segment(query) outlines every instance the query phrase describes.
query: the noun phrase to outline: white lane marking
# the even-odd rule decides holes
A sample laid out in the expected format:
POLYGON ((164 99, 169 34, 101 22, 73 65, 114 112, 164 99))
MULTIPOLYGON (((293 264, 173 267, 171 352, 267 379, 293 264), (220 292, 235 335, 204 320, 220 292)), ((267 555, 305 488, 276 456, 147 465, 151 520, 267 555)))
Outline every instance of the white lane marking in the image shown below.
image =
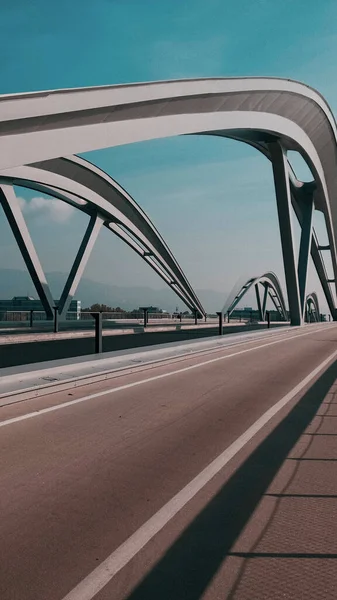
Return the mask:
MULTIPOLYGON (((226 334, 231 339, 218 341, 216 345, 210 346, 197 350, 190 349, 190 345, 186 344, 178 348, 178 350, 183 349, 181 353, 177 353, 173 350, 171 355, 162 358, 145 360, 141 357, 137 367, 130 363, 124 366, 99 371, 72 377, 64 379, 60 378, 54 382, 37 386, 35 385, 25 388, 20 388, 14 391, 7 391, 7 393, 0 393, 0 408, 9 404, 14 404, 26 400, 21 398, 17 400, 12 398, 31 391, 55 387, 56 388, 63 384, 72 383, 76 386, 79 382, 83 382, 83 386, 91 383, 88 379, 102 377, 105 375, 124 375, 133 374, 145 367, 157 366, 169 362, 178 362, 198 355, 216 353, 230 348, 252 343, 272 337, 277 339, 288 334, 290 330, 288 327, 279 332, 272 330, 264 334, 259 332, 240 334, 226 334), (241 341, 234 340, 232 336, 236 336, 236 339, 241 339, 241 341), (10 402, 6 402, 7 398, 11 398, 10 402)), ((27 380, 38 379, 47 374, 57 376, 61 367, 55 367, 48 370, 44 369, 26 374, 20 375, 21 381, 27 380)), ((1 385, 5 384, 9 384, 13 381, 17 381, 18 373, 14 375, 6 375, 1 377, 1 385)), ((92 368, 93 362, 97 367, 97 361, 91 361, 81 363, 82 368, 88 368, 88 364, 92 368)), ((62 373, 72 369, 74 365, 62 366, 62 373)), ((108 363, 112 359, 102 359, 100 365, 108 363)), ((140 357, 136 354, 132 354, 128 357, 129 361, 135 360, 131 357, 140 357)), ((145 353, 143 356, 155 354, 153 350, 145 353)), ((42 393, 27 399, 31 400, 42 395, 42 393)), ((168 349, 163 350, 159 350, 158 354, 165 352, 168 349)), ((122 362, 120 356, 115 364, 122 362)), ((99 383, 98 379, 92 383, 99 383)), ((321 327, 314 330, 323 329, 321 327)), ((55 392, 62 391, 56 389, 55 392)), ((295 330, 300 329, 297 326, 295 330)), ((198 345, 203 344, 200 341, 198 345)))
MULTIPOLYGON (((225 350, 265 340, 270 338, 277 339, 286 336, 289 332, 290 328, 285 328, 282 332, 270 331, 260 335, 249 334, 227 334, 232 338, 225 343, 219 342, 214 346, 210 346, 197 350, 190 350, 188 344, 181 347, 186 349, 180 353, 176 353, 157 359, 139 360, 137 366, 130 363, 126 365, 101 371, 93 371, 89 373, 62 379, 62 373, 60 378, 56 378, 59 367, 51 369, 48 373, 51 374, 55 373, 56 381, 35 385, 19 388, 13 391, 8 390, 7 393, 1 393, 2 384, 6 385, 15 379, 17 382, 18 374, 11 376, 0 376, 0 408, 39 398, 45 395, 51 395, 69 389, 97 383, 111 379, 132 374, 133 375, 148 370, 152 370, 160 366, 164 366, 169 362, 172 364, 184 361, 201 355, 218 354, 225 350), (233 341, 232 335, 238 336, 242 341, 233 341)), ((42 370, 29 375, 28 381, 33 379, 34 377, 40 379, 42 374, 46 374, 46 370, 42 372, 42 370)), ((310 331, 312 332, 323 329, 322 327, 310 331)), ((145 354, 154 354, 154 351, 150 351, 145 354)), ((123 362, 119 359, 116 364, 123 362)), ((294 328, 297 332, 299 327, 294 328)), ((89 363, 82 363, 87 365, 93 362, 89 363)), ((130 356, 138 356, 134 354, 130 356)), ((105 363, 105 359, 101 362, 105 363)), ((23 377, 20 381, 24 381, 23 377)))
POLYGON ((130 562, 135 555, 174 517, 206 484, 210 482, 245 445, 283 408, 321 371, 337 356, 337 349, 286 395, 267 411, 233 443, 159 510, 94 570, 63 598, 63 600, 91 600, 101 589, 107 585, 120 570, 130 562))
POLYGON ((310 335, 321 330, 321 328, 318 328, 313 331, 276 340, 251 348, 232 353, 228 355, 215 358, 166 373, 158 375, 120 386, 110 389, 95 393, 76 399, 46 408, 28 413, 20 416, 11 418, 0 422, 0 428, 52 412, 107 395, 112 394, 141 385, 182 373, 223 360, 237 356, 287 341, 310 335))
MULTIPOLYGON (((33 385, 29 387, 0 393, 0 401, 5 400, 9 397, 17 396, 36 389, 57 387, 62 384, 71 383, 75 384, 82 380, 84 385, 89 384, 88 379, 111 374, 118 374, 124 371, 134 373, 138 368, 165 363, 169 361, 176 362, 180 359, 205 354, 219 352, 226 349, 270 338, 278 338, 287 335, 291 329, 287 327, 279 331, 272 329, 264 333, 256 332, 237 334, 227 334, 213 345, 206 345, 212 342, 203 341, 180 345, 175 350, 170 348, 171 354, 158 359, 150 358, 156 353, 153 349, 144 353, 121 356, 114 360, 114 364, 118 365, 125 358, 130 362, 123 366, 111 367, 107 369, 62 379, 62 375, 74 369, 74 364, 53 367, 49 369, 45 368, 38 370, 1 376, 1 387, 16 382, 19 376, 21 381, 30 381, 34 379, 40 379, 47 374, 57 377, 61 373, 61 377, 56 381, 48 384, 33 385), (140 359, 137 368, 130 363, 136 358, 140 359), (206 346, 198 350, 193 350, 193 346, 206 346), (148 361, 144 359, 147 355, 151 355, 148 361)), ((103 358, 98 361, 93 360, 75 364, 81 370, 105 365, 111 362, 111 358, 103 358)), ((157 350, 157 355, 166 353, 168 348, 157 350)), ((12 399, 10 403, 2 402, 0 407, 16 403, 12 399)), ((299 327, 292 328, 298 331, 299 327)), ((23 401, 19 398, 18 402, 23 401)), ((32 396, 29 400, 34 399, 32 396)))

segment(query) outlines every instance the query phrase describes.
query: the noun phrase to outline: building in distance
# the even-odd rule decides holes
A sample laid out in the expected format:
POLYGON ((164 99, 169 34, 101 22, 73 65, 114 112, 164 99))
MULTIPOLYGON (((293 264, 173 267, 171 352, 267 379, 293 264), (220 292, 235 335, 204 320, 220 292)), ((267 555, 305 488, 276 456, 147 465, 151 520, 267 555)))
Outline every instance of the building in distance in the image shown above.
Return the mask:
MULTIPOLYGON (((7 313, 18 314, 18 319, 13 318, 10 320, 20 320, 19 315, 21 313, 33 311, 36 312, 35 319, 45 319, 45 312, 42 304, 40 300, 29 296, 16 296, 11 299, 0 300, 0 320, 8 320, 9 314, 7 313)), ((69 316, 76 319, 80 319, 81 307, 81 301, 73 299, 69 306, 68 313, 72 313, 69 316)), ((58 300, 54 300, 54 305, 58 307, 58 300)))

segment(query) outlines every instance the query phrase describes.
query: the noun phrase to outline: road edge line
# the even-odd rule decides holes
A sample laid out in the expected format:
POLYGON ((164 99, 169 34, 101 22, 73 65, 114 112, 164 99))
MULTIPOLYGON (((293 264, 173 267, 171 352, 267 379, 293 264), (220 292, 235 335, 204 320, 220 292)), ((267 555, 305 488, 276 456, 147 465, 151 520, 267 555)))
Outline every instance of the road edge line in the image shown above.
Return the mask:
POLYGON ((277 402, 258 419, 234 442, 174 496, 133 534, 61 600, 91 600, 112 580, 114 576, 132 560, 156 534, 160 532, 185 506, 199 492, 207 485, 252 438, 298 394, 337 356, 337 349, 289 392, 277 402))

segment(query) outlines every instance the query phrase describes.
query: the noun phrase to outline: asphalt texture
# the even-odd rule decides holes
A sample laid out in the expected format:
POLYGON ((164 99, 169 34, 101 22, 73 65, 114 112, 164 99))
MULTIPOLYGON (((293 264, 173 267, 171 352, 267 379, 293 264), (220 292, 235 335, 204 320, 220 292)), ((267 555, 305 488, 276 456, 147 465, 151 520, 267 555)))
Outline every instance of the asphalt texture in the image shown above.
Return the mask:
MULTIPOLYGON (((0 480, 1 484, 0 559, 0 596, 2 600, 63 600, 91 573, 242 434, 337 349, 337 327, 333 325, 310 326, 285 334, 275 331, 273 339, 245 342, 235 348, 228 348, 126 375, 120 375, 112 380, 3 407, 0 414, 0 480), (76 404, 68 403, 99 392, 108 392, 76 404), (59 405, 58 411, 38 412, 59 405), (30 414, 28 419, 3 423, 30 414)), ((89 583, 84 594, 73 596, 81 600, 162 600, 269 599, 336 598, 337 479, 334 472, 337 459, 337 362, 333 360, 232 458, 185 506, 96 593, 89 583)))

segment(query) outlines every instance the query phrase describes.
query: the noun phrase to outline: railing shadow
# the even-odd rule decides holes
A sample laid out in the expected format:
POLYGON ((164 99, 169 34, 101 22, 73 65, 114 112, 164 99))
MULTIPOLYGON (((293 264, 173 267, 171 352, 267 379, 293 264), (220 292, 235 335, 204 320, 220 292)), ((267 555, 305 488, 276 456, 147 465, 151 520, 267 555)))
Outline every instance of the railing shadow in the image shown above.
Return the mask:
POLYGON ((326 395, 337 378, 337 361, 332 364, 304 395, 285 418, 254 451, 167 551, 152 569, 129 595, 127 600, 195 600, 200 599, 214 576, 227 556, 233 555, 230 550, 249 520, 252 514, 285 460, 317 413, 326 395))

